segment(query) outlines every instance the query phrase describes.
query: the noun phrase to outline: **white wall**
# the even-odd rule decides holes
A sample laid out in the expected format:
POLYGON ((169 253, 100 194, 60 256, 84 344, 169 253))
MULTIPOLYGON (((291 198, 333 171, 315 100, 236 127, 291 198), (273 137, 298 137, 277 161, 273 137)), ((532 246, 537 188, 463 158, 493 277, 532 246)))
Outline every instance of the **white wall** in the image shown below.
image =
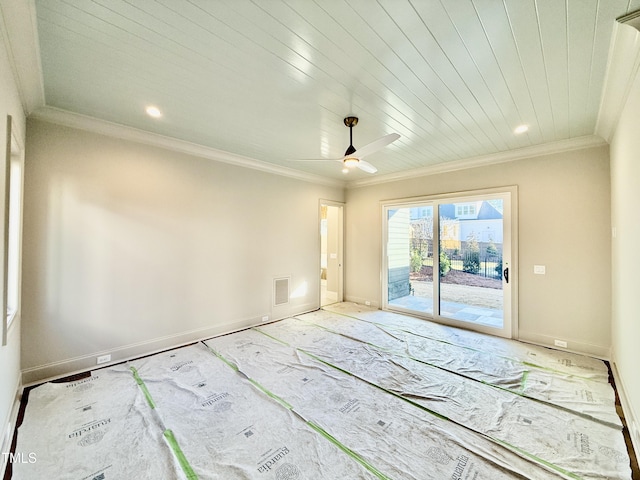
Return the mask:
POLYGON ((618 380, 626 397, 626 418, 635 420, 636 425, 634 439, 636 451, 640 448, 640 432, 638 431, 640 418, 640 376, 637 369, 640 364, 640 303, 638 299, 638 276, 640 272, 640 142, 638 113, 640 109, 640 75, 635 80, 611 144, 611 192, 612 226, 617 234, 612 242, 612 326, 613 360, 618 372, 618 380))
POLYGON ((257 323, 265 315, 277 318, 319 307, 319 198, 343 202, 343 189, 318 185, 30 119, 28 126, 25 182, 22 364, 25 382, 95 366, 95 355, 109 352, 115 360, 257 323), (298 294, 287 307, 272 307, 273 278, 291 276, 291 290, 298 294))
MULTIPOLYGON (((4 198, 5 172, 6 120, 7 114, 12 116, 13 130, 19 141, 24 147, 25 117, 14 78, 3 36, 0 34, 0 211, 4 211, 4 198)), ((18 316, 12 324, 8 333, 8 341, 6 346, 0 346, 0 429, 0 449, 6 440, 5 433, 9 422, 19 386, 20 376, 20 319, 18 316)), ((2 222, 0 222, 0 239, 4 235, 2 222)), ((2 288, 3 278, 0 274, 0 288, 2 288)), ((2 270, 2 259, 0 255, 0 273, 2 270)), ((3 463, 4 457, 0 462, 0 467, 3 463)))
POLYGON ((363 302, 367 300, 378 306, 381 300, 380 274, 381 254, 381 200, 464 191, 503 186, 517 185, 519 193, 519 336, 521 340, 550 345, 557 339, 566 340, 572 350, 608 357, 611 344, 610 321, 611 294, 610 285, 610 200, 608 147, 604 146, 478 168, 422 177, 347 190, 347 223, 346 280, 345 295, 348 300, 363 302), (533 275, 533 264, 546 265, 546 276, 533 275))

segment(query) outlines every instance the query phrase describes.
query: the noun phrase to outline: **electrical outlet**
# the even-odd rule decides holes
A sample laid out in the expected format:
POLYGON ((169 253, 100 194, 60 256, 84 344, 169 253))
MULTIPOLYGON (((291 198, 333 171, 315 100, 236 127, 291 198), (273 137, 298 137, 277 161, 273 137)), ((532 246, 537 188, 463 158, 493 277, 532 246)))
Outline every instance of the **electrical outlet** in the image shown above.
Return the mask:
POLYGON ((367 300, 366 299, 365 304, 366 306, 370 306, 371 304, 371 302, 367 300))
POLYGON ((105 355, 97 357, 96 362, 96 364, 103 364, 111 361, 111 356, 112 355, 108 354, 106 355, 105 355))
POLYGON ((563 348, 567 348, 568 345, 566 341, 564 341, 556 339, 554 342, 555 346, 561 347, 563 348))
POLYGON ((268 322, 269 320, 269 316, 267 315, 263 316, 262 315, 261 322, 265 323, 263 322, 268 322))

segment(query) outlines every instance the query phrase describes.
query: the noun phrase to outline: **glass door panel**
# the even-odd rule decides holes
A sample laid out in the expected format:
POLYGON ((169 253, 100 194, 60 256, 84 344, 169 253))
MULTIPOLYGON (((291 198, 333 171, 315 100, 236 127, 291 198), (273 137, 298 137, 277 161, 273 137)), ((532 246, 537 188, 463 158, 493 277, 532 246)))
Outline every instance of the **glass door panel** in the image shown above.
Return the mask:
POLYGON ((387 211, 387 297, 389 305, 399 308, 433 315, 433 270, 434 266, 433 257, 433 205, 417 205, 410 207, 391 209, 387 211))
POLYGON ((503 215, 504 207, 502 199, 492 199, 439 204, 440 267, 439 312, 441 316, 466 322, 502 329, 504 325, 504 299, 502 275, 503 267, 503 215))

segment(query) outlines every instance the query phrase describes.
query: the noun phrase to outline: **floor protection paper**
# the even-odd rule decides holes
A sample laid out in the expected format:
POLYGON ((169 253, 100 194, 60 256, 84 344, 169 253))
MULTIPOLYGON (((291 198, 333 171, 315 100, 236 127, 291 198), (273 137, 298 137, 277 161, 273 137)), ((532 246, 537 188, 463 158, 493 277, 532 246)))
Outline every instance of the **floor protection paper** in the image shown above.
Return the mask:
POLYGON ((615 426, 621 429, 622 424, 615 408, 615 395, 613 389, 609 383, 541 368, 505 357, 497 356, 490 352, 460 346, 407 332, 405 329, 396 329, 323 310, 297 316, 297 319, 323 327, 332 332, 367 343, 393 353, 406 356, 440 368, 508 390, 520 395, 543 401, 615 426))
POLYGON ((412 480, 445 479, 537 479, 570 478, 556 473, 530 460, 520 457, 497 443, 419 408, 399 398, 343 372, 337 370, 255 330, 250 330, 213 339, 205 342, 213 351, 232 364, 241 372, 287 403, 299 415, 320 426, 333 437, 354 451, 388 478, 412 480))
POLYGON ((163 427, 134 380, 132 373, 125 365, 93 371, 90 377, 67 383, 47 383, 30 390, 23 423, 18 430, 16 450, 34 461, 13 462, 13 480, 49 479, 68 480, 105 480, 131 478, 172 479, 181 479, 185 478, 168 445, 163 436, 163 427))
POLYGON ((623 436, 619 429, 552 406, 493 387, 403 356, 393 354, 364 343, 294 319, 287 319, 282 321, 260 327, 260 331, 309 353, 325 362, 395 394, 456 423, 511 447, 514 451, 551 466, 559 472, 566 472, 576 478, 595 479, 628 479, 631 475, 623 436))
POLYGON ((465 347, 487 352, 538 367, 600 381, 604 383, 608 383, 608 370, 603 361, 591 357, 547 348, 439 324, 433 322, 391 312, 372 309, 367 307, 352 303, 339 303, 324 307, 325 310, 350 316, 395 329, 405 330, 411 333, 465 347))
POLYGON ((309 478, 326 479, 368 479, 381 478, 338 446, 323 434, 222 361, 201 343, 141 359, 132 363, 154 402, 159 415, 173 434, 176 444, 184 458, 185 468, 193 478, 203 479, 237 480, 244 479, 293 480, 309 478))

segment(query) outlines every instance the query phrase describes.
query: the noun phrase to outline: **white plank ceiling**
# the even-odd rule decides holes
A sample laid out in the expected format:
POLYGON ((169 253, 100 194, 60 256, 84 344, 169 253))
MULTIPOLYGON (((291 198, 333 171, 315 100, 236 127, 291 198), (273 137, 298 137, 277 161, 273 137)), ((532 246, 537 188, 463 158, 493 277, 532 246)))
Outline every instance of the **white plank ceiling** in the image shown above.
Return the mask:
POLYGON ((297 162, 292 159, 341 157, 349 143, 349 132, 341 120, 350 113, 361 118, 353 133, 356 148, 395 131, 402 137, 383 150, 366 158, 384 175, 594 134, 615 18, 640 8, 640 0, 160 0, 36 0, 37 25, 46 105, 267 162, 339 180, 364 178, 369 175, 357 170, 344 175, 338 162, 297 162), (162 117, 154 120, 144 113, 147 105, 160 107, 162 117), (522 123, 529 126, 528 132, 518 135, 513 130, 522 123))

